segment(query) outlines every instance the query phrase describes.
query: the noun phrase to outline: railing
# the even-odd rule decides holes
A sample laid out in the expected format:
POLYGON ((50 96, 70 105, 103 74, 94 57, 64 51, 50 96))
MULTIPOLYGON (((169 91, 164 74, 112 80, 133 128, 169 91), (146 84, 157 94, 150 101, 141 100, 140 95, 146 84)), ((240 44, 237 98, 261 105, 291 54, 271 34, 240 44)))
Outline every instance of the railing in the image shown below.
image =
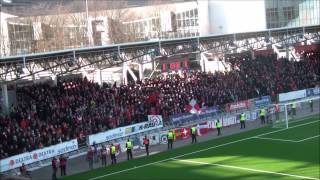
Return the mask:
MULTIPOLYGON (((182 127, 188 127, 210 120, 216 120, 217 118, 235 116, 241 114, 238 112, 256 113, 261 107, 265 107, 272 103, 269 100, 269 103, 264 103, 264 99, 270 96, 263 96, 265 97, 255 98, 246 101, 250 101, 250 105, 246 108, 239 109, 235 109, 228 112, 220 109, 216 112, 210 113, 206 116, 197 118, 190 121, 186 121, 179 123, 174 123, 170 121, 164 123, 164 127, 162 128, 152 130, 135 134, 130 136, 131 139, 138 138, 147 134, 158 133, 172 129, 182 127)), ((67 157, 72 158, 78 157, 86 154, 88 147, 86 143, 81 146, 80 144, 78 149, 74 151, 62 154, 67 157)), ((28 169, 33 170, 38 169, 42 167, 47 166, 51 164, 51 158, 42 160, 27 165, 28 169)), ((320 94, 319 88, 315 88, 305 89, 306 95, 304 96, 312 96, 320 94)), ((114 144, 125 141, 129 137, 120 138, 98 144, 99 145, 105 145, 113 143, 114 144)), ((20 168, 16 168, 5 172, 7 174, 18 174, 20 168)), ((290 100, 294 100, 296 96, 292 96, 290 100)), ((283 93, 278 96, 282 96, 289 93, 283 93)), ((294 92, 290 92, 289 94, 294 94, 294 92)), ((297 96, 298 99, 302 97, 297 96)), ((240 102, 235 102, 238 103, 240 102)))

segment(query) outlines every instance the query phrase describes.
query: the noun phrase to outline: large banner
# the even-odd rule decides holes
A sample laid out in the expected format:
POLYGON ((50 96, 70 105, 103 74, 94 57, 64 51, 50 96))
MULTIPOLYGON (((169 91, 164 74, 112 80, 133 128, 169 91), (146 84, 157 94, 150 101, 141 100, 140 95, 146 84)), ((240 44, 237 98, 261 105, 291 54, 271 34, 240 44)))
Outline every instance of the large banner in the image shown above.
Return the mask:
POLYGON ((319 95, 320 93, 320 87, 314 87, 316 88, 312 88, 306 89, 306 95, 308 96, 312 96, 319 95))
POLYGON ((178 114, 170 116, 171 122, 175 124, 181 123, 185 123, 193 121, 199 117, 195 114, 185 113, 180 113, 182 114, 178 114))
POLYGON ((232 103, 230 103, 226 104, 226 111, 228 112, 238 110, 244 109, 248 109, 251 105, 251 102, 248 100, 243 100, 245 101, 240 101, 232 103))
POLYGON ((195 114, 187 113, 182 113, 170 116, 170 119, 173 124, 186 123, 191 122, 196 120, 200 120, 207 119, 214 116, 218 114, 218 107, 208 107, 203 109, 202 109, 200 113, 195 114))
POLYGON ((254 100, 254 104, 256 108, 258 108, 269 105, 271 103, 271 99, 270 96, 261 96, 263 97, 255 98, 254 100))
POLYGON ((25 165, 29 164, 43 160, 58 156, 62 154, 63 154, 74 151, 78 149, 78 145, 77 138, 73 140, 69 141, 41 149, 36 150, 31 152, 28 152, 10 157, 2 160, 0 162, 0 172, 2 172, 17 168, 22 166, 22 163, 27 164, 25 165))
POLYGON ((302 98, 304 98, 308 95, 307 94, 306 90, 297 90, 299 91, 294 91, 286 93, 283 93, 279 94, 279 102, 283 102, 287 101, 294 100, 302 98))
POLYGON ((223 127, 233 125, 237 123, 237 120, 236 116, 224 116, 222 119, 222 125, 223 127))
POLYGON ((161 128, 163 127, 163 123, 162 116, 158 115, 150 115, 152 116, 148 116, 149 121, 135 124, 123 127, 121 127, 107 131, 92 135, 89 135, 88 140, 89 140, 89 144, 92 145, 94 141, 97 144, 101 143, 129 136, 136 134, 141 133, 152 130, 161 128))

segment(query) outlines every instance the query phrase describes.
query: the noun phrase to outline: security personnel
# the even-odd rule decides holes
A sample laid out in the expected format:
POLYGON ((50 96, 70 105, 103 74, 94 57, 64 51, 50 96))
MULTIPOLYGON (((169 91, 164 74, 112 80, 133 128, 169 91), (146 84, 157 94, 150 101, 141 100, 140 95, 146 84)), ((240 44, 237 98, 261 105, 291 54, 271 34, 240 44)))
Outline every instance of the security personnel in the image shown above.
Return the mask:
POLYGON ((193 143, 197 143, 196 134, 196 127, 192 127, 191 129, 192 143, 193 145, 193 143))
POLYGON ((313 111, 313 100, 309 100, 310 110, 312 113, 313 111))
POLYGON ((296 103, 293 102, 291 105, 292 111, 292 115, 295 116, 296 114, 296 103))
POLYGON ((175 139, 173 131, 171 129, 168 133, 167 137, 168 141, 168 149, 172 149, 173 145, 174 137, 175 139))
POLYGON ((111 162, 112 160, 111 164, 116 164, 116 148, 112 143, 110 149, 111 154, 110 152, 111 156, 111 162))
POLYGON ((266 111, 263 107, 260 111, 259 117, 260 115, 261 124, 265 124, 266 112, 266 111))
POLYGON ((245 125, 246 115, 243 111, 240 115, 240 120, 241 128, 239 129, 245 128, 245 125))
POLYGON ((126 143, 127 153, 127 160, 131 160, 130 159, 132 160, 133 159, 132 154, 132 143, 129 138, 126 143))
POLYGON ((217 119, 216 124, 216 126, 218 133, 217 135, 220 136, 221 134, 222 123, 221 123, 219 119, 217 119))
POLYGON ((149 155, 149 140, 147 136, 145 135, 144 139, 143 140, 143 144, 145 145, 145 149, 148 157, 149 155))

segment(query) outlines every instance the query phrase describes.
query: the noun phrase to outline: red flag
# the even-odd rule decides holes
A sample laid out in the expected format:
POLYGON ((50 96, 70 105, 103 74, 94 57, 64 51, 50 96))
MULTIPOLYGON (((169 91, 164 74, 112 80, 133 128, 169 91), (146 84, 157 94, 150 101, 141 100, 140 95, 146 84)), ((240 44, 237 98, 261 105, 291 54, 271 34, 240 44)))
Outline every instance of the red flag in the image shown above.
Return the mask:
POLYGON ((190 135, 190 128, 178 128, 180 129, 175 129, 174 131, 176 139, 176 140, 185 139, 189 137, 190 135))

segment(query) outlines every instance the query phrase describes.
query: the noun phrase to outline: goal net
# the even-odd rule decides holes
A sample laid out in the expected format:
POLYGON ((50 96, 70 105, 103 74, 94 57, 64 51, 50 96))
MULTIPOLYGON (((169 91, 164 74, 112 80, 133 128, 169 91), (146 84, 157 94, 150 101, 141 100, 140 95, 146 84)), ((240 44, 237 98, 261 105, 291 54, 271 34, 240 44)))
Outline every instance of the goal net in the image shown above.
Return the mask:
POLYGON ((290 127, 290 123, 296 121, 302 120, 307 117, 319 115, 320 111, 319 103, 320 101, 320 96, 315 96, 317 97, 312 97, 294 101, 292 101, 284 103, 277 104, 273 104, 270 108, 271 109, 270 114, 272 122, 272 127, 275 128, 286 128, 290 127))

